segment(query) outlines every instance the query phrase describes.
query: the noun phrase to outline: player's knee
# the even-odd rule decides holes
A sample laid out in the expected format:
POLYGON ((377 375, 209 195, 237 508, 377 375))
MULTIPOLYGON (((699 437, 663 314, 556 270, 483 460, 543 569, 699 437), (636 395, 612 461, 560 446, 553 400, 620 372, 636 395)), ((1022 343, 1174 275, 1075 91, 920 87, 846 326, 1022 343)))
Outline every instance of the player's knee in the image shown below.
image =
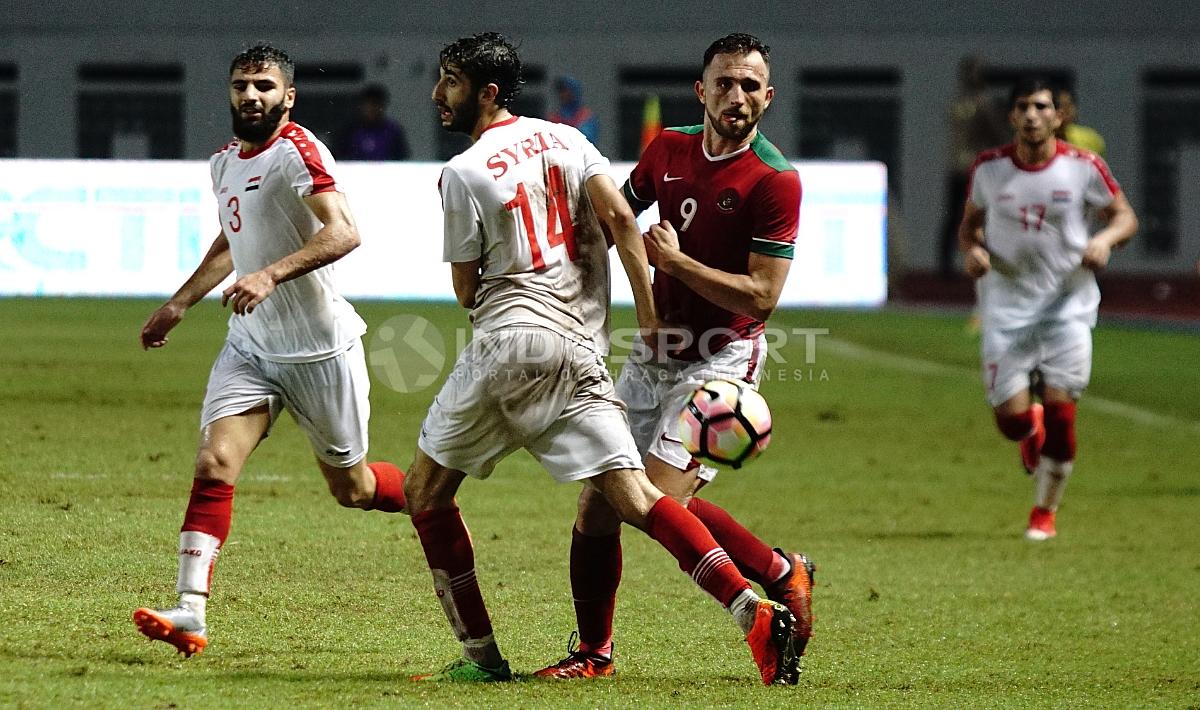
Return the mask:
POLYGON ((600 492, 590 487, 585 486, 580 496, 575 526, 578 531, 588 536, 601 536, 608 535, 618 532, 622 521, 617 513, 600 492))
POLYGON ((1008 439, 1014 441, 1020 441, 1029 435, 1033 425, 1032 415, 1027 411, 1020 414, 1009 414, 997 412, 995 416, 997 428, 1008 439))
POLYGON ((364 509, 369 507, 373 498, 373 494, 351 480, 339 485, 330 484, 330 491, 338 503, 343 507, 364 509))
POLYGON ((198 451, 195 463, 195 477, 201 479, 218 480, 228 482, 236 481, 238 465, 233 458, 220 448, 206 447, 198 451))

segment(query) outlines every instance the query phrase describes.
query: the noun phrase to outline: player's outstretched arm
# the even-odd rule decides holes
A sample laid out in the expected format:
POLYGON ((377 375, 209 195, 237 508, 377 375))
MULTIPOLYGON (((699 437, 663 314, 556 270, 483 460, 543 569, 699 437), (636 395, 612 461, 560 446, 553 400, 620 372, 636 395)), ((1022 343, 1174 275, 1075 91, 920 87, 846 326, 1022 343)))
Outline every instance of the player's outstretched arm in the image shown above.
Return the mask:
POLYGON ((606 234, 612 239, 631 284, 639 326, 649 331, 659 328, 658 318, 653 300, 646 247, 640 234, 633 211, 613 181, 606 175, 595 175, 587 181, 586 186, 593 208, 606 234))
POLYGON ((270 295, 278 284, 291 280, 336 261, 358 247, 361 240, 344 195, 334 190, 310 195, 304 198, 306 204, 323 225, 300 249, 258 271, 243 276, 223 292, 222 306, 229 302, 234 313, 247 314, 270 295))
POLYGON ((749 254, 747 274, 735 274, 712 268, 693 259, 680 251, 677 233, 672 225, 665 220, 651 227, 643 236, 651 260, 655 267, 681 281, 698 294, 719 307, 763 321, 769 317, 777 305, 791 265, 791 259, 754 253, 749 254))
POLYGON ((1099 217, 1106 222, 1106 226, 1091 237, 1085 247, 1082 258, 1082 265, 1087 269, 1098 270, 1106 266, 1113 250, 1122 246, 1131 239, 1138 229, 1139 223, 1135 213, 1123 192, 1118 192, 1110 204, 1100 211, 1099 217))
POLYGON ((986 274, 991 269, 990 255, 984 244, 983 224, 986 212, 977 206, 969 199, 964 206, 963 218, 958 230, 958 237, 959 247, 964 256, 964 268, 967 274, 974 278, 978 278, 986 274))
POLYGON ((156 310, 146 321, 140 333, 140 338, 143 349, 163 347, 168 341, 167 334, 181 321, 186 310, 197 302, 218 285, 233 271, 232 259, 229 248, 229 242, 222 231, 214 241, 198 267, 170 299, 156 310))

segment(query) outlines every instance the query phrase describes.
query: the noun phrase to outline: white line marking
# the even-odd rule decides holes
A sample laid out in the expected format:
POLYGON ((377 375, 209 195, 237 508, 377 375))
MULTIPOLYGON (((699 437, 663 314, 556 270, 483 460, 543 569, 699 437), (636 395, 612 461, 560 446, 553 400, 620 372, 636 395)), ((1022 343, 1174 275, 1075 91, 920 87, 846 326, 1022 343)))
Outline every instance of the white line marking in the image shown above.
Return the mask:
MULTIPOLYGON (((910 373, 937 376, 978 376, 974 369, 950 365, 920 358, 899 355, 871 348, 838 338, 825 337, 819 340, 819 346, 841 356, 871 363, 910 373)), ((1088 393, 1083 399, 1089 407, 1110 415, 1130 420, 1140 424, 1165 428, 1181 427, 1200 431, 1200 422, 1188 421, 1088 393)))

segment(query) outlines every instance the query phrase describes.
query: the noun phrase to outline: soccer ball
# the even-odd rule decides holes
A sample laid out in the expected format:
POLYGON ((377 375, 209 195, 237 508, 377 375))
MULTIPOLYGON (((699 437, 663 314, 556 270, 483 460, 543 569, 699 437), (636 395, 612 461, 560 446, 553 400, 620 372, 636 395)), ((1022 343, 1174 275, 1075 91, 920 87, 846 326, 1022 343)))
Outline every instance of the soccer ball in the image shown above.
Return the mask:
POLYGON ((678 418, 678 434, 686 449, 693 455, 737 468, 761 454, 768 445, 772 429, 772 418, 765 399, 746 383, 732 380, 713 380, 698 388, 688 400, 678 418))

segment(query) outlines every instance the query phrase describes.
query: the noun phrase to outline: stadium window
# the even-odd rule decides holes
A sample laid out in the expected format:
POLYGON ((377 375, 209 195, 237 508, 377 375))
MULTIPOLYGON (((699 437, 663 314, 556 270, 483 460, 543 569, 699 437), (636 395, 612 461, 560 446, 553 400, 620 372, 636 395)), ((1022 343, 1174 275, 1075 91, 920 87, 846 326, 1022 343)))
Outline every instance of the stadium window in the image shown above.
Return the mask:
POLYGON ((16 64, 0 62, 0 158, 11 158, 16 156, 17 138, 18 103, 18 93, 17 88, 18 70, 16 64))
POLYGON ((337 156, 341 136, 345 128, 354 118, 358 103, 358 95, 365 81, 365 72, 362 65, 355 63, 298 63, 294 72, 298 96, 291 118, 309 130, 337 156))
MULTIPOLYGON (((544 66, 536 65, 525 65, 521 71, 525 82, 520 93, 510 108, 512 115, 544 119, 547 113, 547 73, 544 66)), ((470 147, 471 141, 467 135, 443 130, 439 124, 437 130, 436 158, 441 161, 448 160, 470 147)), ((431 112, 435 121, 437 116, 431 112)), ((438 80, 435 74, 434 81, 438 80)))
POLYGON ((657 66, 622 67, 618 74, 620 88, 618 114, 619 142, 619 155, 621 160, 636 161, 640 156, 641 141, 648 100, 657 97, 659 109, 659 125, 663 127, 695 125, 702 121, 703 110, 694 92, 694 83, 699 77, 695 67, 657 66))
POLYGON ((1175 254, 1179 249, 1183 224, 1196 224, 1195 207, 1190 201, 1184 205, 1180 192, 1195 190, 1195 184, 1181 185, 1181 174, 1196 176, 1200 166, 1200 124, 1195 120, 1200 111, 1200 67, 1159 67, 1145 70, 1142 77, 1141 131, 1142 161, 1141 168, 1143 207, 1139 214, 1141 225, 1137 241, 1147 253, 1163 256, 1175 254))
POLYGON ((184 70, 181 64, 116 64, 91 63, 81 65, 77 71, 79 91, 77 95, 77 151, 80 158, 176 159, 183 157, 183 118, 184 94, 182 88, 184 70))
POLYGON ((806 159, 857 160, 874 160, 884 163, 888 169, 889 190, 899 194, 901 166, 901 72, 893 68, 857 67, 806 68, 800 74, 798 153, 806 159))

